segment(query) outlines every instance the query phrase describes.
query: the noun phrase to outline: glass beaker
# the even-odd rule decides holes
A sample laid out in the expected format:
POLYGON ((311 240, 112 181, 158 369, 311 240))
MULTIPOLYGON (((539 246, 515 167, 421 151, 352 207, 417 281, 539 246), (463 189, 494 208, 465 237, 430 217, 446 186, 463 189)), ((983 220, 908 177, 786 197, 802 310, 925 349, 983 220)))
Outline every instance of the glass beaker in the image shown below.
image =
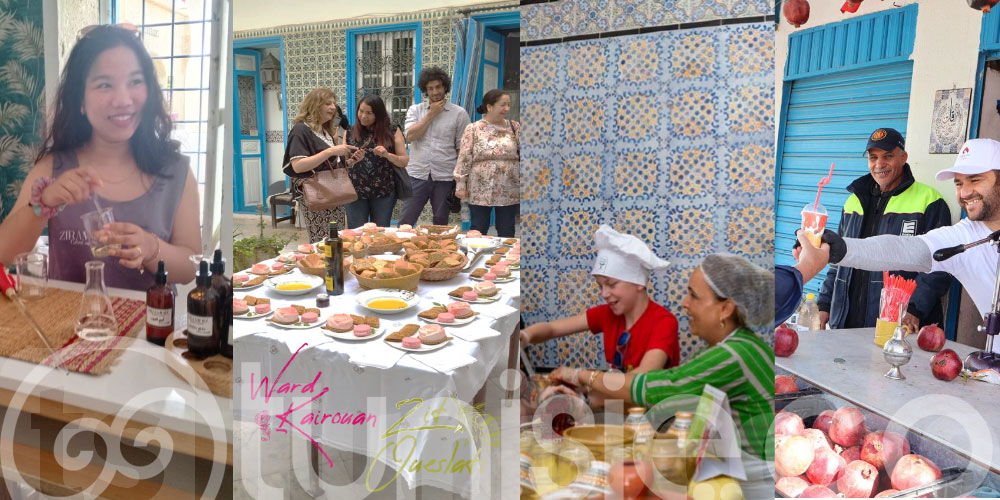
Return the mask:
POLYGON ((47 272, 48 256, 40 252, 28 252, 19 254, 15 258, 15 265, 17 272, 16 290, 22 299, 27 300, 36 300, 44 297, 47 285, 47 272))
POLYGON ((115 222, 115 218, 111 207, 98 210, 86 213, 81 216, 88 242, 92 250, 94 257, 100 258, 107 257, 112 249, 117 250, 121 248, 121 244, 102 244, 95 233, 103 229, 105 225, 111 224, 115 222))
POLYGON ((75 327, 76 335, 86 341, 102 341, 115 338, 118 333, 113 307, 104 282, 104 263, 100 261, 89 261, 85 264, 87 275, 87 279, 75 327))

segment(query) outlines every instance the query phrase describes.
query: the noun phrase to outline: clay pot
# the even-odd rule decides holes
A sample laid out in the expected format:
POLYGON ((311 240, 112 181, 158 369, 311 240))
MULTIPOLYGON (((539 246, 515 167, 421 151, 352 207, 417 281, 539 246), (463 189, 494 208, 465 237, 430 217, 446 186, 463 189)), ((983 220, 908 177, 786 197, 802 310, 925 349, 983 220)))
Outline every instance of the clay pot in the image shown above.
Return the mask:
POLYGON ((613 466, 609 472, 608 479, 608 483, 612 490, 617 494, 617 498, 622 498, 626 500, 634 500, 638 498, 647 491, 649 485, 653 484, 653 472, 652 467, 649 462, 632 460, 627 460, 613 466))

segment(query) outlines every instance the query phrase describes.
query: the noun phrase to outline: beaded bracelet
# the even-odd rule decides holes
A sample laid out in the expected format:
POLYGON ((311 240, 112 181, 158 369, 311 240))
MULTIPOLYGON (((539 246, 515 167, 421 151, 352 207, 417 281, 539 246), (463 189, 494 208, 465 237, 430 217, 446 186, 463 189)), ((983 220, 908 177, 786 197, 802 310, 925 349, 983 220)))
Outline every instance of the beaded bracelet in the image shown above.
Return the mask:
POLYGON ((56 207, 45 205, 41 199, 42 193, 47 187, 55 182, 55 179, 50 177, 44 177, 36 180, 32 187, 31 196, 29 203, 36 215, 46 220, 50 219, 59 213, 66 207, 65 203, 56 207))

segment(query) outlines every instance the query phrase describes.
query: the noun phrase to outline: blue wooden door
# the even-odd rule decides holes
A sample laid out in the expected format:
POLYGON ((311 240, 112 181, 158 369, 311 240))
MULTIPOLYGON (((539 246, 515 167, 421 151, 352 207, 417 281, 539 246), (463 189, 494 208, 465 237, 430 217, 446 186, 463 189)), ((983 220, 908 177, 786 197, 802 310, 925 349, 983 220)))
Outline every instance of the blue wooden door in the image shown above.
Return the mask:
MULTIPOLYGON (((823 190, 821 202, 829 212, 827 229, 836 230, 840 221, 843 205, 850 193, 845 188, 857 178, 869 173, 867 161, 863 155, 868 136, 877 128, 890 127, 906 134, 912 67, 911 60, 897 63, 795 80, 789 93, 778 177, 775 249, 775 264, 794 265, 791 253, 795 230, 801 226, 800 213, 805 204, 815 202, 818 181, 827 175, 832 161, 836 163, 833 179, 823 190)), ((826 275, 825 270, 807 284, 806 291, 818 292, 826 275)))
POLYGON ((262 101, 262 89, 259 75, 260 55, 257 51, 234 49, 234 135, 233 187, 234 213, 255 213, 259 204, 267 211, 266 198, 266 191, 268 184, 266 161, 265 130, 262 101))
MULTIPOLYGON (((486 28, 484 32, 483 45, 480 56, 475 103, 477 107, 482 101, 483 95, 490 90, 502 87, 502 68, 504 45, 504 37, 492 29, 486 28)), ((469 110, 474 115, 471 120, 475 121, 483 116, 473 110, 469 110)))

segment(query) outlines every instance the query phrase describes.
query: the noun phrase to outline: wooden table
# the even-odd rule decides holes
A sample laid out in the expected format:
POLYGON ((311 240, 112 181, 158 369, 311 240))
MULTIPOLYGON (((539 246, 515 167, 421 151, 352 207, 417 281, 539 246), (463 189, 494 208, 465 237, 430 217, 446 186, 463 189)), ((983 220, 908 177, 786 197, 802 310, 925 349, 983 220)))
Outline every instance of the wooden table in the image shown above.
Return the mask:
MULTIPOLYGON (((199 498, 191 488, 191 479, 174 481, 175 476, 183 479, 185 473, 171 474, 171 468, 199 464, 201 470, 210 464, 207 483, 218 483, 220 496, 232 491, 233 452, 232 401, 195 388, 173 373, 166 365, 163 348, 146 342, 144 329, 137 341, 127 348, 109 374, 100 376, 61 372, 19 360, 0 358, 0 405, 5 413, 0 430, 0 466, 4 477, 32 485, 51 495, 62 495, 83 490, 92 484, 105 466, 99 455, 72 467, 71 455, 58 446, 50 446, 53 432, 69 435, 76 429, 93 432, 93 441, 104 440, 110 449, 119 442, 141 456, 143 449, 162 454, 166 462, 161 473, 152 473, 132 480, 119 472, 99 494, 107 499, 163 498, 199 498), (37 425, 44 427, 32 443, 25 431, 37 425), (152 432, 161 437, 162 441, 150 436, 152 432), (166 461, 166 453, 173 455, 166 461)), ((185 300, 180 296, 176 301, 175 326, 182 329, 186 312, 185 300)), ((111 288, 109 294, 144 301, 145 293, 111 288)), ((83 284, 50 281, 50 286, 82 292, 83 284)), ((140 468, 149 462, 130 462, 128 456, 124 462, 140 468)))

